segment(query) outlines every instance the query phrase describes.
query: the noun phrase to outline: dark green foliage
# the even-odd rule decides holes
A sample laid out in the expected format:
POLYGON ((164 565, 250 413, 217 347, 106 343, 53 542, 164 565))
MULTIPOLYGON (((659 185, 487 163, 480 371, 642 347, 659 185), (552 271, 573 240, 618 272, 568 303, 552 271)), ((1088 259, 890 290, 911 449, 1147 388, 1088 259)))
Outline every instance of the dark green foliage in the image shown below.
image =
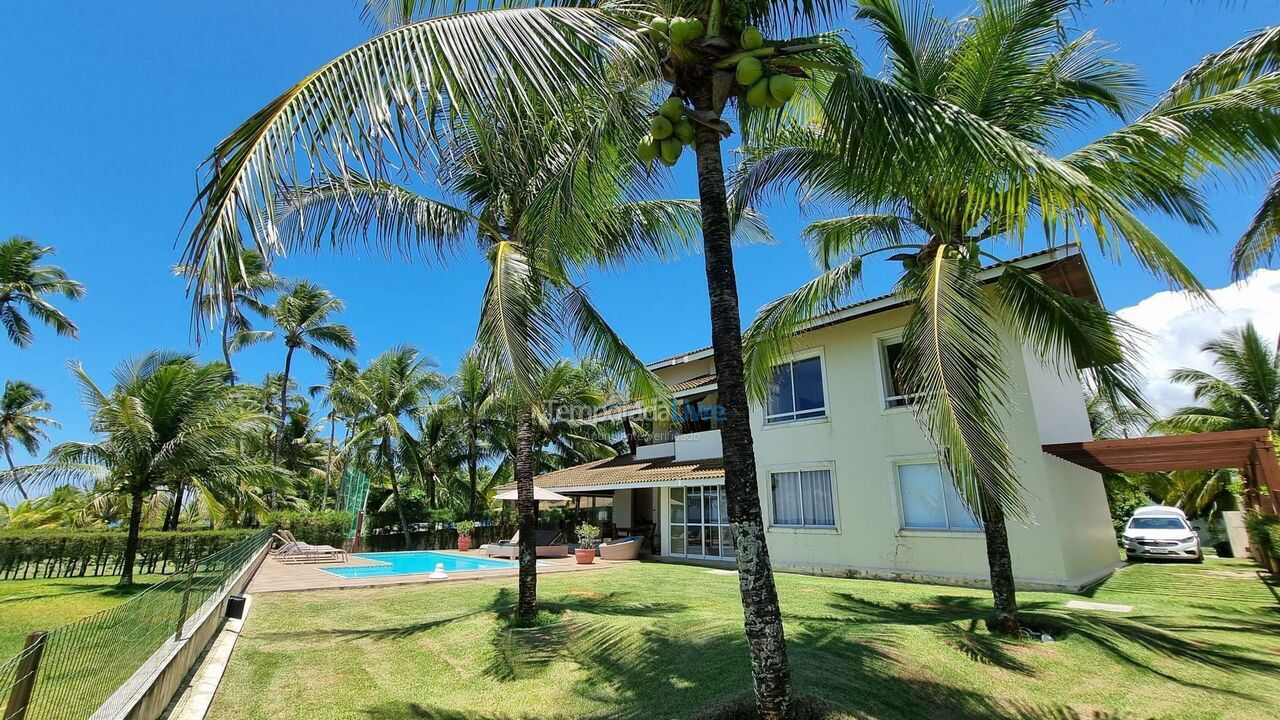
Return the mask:
MULTIPOLYGON (((119 575, 127 536, 123 530, 94 531, 86 530, 0 530, 0 580, 63 577, 104 576, 119 575)), ((146 531, 139 533, 138 573, 166 573, 173 572, 198 559, 235 544, 258 531, 253 529, 162 531, 146 531)))
POLYGON ((1265 555, 1271 558, 1276 562, 1280 562, 1280 515, 1263 514, 1255 511, 1248 513, 1245 517, 1245 524, 1250 540, 1251 545, 1262 550, 1265 555))
POLYGON ((333 510, 327 511, 290 511, 273 511, 267 515, 267 524, 273 524, 282 529, 289 530, 297 540, 305 543, 341 547, 351 526, 352 516, 350 512, 333 510))
POLYGON ((1132 484, 1124 475, 1104 474, 1103 479, 1112 521, 1117 538, 1122 534, 1125 526, 1135 510, 1152 503, 1152 499, 1144 492, 1132 484))

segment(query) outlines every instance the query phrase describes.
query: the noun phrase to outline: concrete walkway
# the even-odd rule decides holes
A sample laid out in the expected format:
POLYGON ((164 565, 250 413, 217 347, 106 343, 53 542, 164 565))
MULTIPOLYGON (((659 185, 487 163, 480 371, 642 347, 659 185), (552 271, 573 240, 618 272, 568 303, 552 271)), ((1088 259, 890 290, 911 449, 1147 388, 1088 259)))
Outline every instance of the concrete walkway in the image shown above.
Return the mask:
MULTIPOLYGON (((323 568, 365 566, 379 564, 367 559, 353 556, 345 563, 287 564, 268 558, 249 585, 247 593, 259 593, 351 588, 460 581, 500 577, 516 577, 519 569, 514 567, 489 570, 461 571, 451 573, 447 579, 437 580, 428 577, 428 573, 391 575, 375 577, 349 578, 325 572, 323 568)), ((566 558, 539 559, 538 568, 539 575, 547 573, 589 571, 638 561, 605 561, 598 558, 590 565, 579 565, 572 555, 566 558)), ((473 557, 484 557, 476 549, 465 553, 454 551, 434 551, 473 557)))

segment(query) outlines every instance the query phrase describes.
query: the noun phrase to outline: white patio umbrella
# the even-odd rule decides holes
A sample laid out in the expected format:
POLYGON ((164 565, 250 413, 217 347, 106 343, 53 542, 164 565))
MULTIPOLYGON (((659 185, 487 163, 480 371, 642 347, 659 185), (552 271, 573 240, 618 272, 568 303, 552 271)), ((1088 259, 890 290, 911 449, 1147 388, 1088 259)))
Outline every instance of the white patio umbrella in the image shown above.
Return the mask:
MULTIPOLYGON (((558 502, 571 500, 573 498, 536 486, 534 488, 534 500, 539 501, 558 502)), ((493 496, 498 500, 509 500, 513 501, 518 500, 518 491, 513 489, 493 496)))

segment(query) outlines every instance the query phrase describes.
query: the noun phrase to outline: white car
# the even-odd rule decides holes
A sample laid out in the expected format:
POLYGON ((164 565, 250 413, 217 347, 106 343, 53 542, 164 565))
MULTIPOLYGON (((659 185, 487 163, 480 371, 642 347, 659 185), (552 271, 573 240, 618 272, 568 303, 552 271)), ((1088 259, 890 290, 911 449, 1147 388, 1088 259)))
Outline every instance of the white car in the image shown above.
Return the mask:
POLYGON ((1164 506, 1150 506, 1137 509, 1128 522, 1123 534, 1123 543, 1128 559, 1143 558, 1183 559, 1201 563, 1203 559, 1199 536, 1187 520, 1185 514, 1177 508, 1164 506))

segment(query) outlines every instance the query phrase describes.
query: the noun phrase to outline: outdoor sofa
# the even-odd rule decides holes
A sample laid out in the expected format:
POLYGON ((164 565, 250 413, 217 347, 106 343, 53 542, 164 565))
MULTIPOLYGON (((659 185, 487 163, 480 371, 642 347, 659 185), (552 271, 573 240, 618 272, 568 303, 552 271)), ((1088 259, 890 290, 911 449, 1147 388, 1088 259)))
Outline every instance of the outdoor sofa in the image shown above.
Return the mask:
MULTIPOLYGON (((567 557, 569 553, 569 545, 557 542, 560 538, 560 533, 554 530, 537 530, 535 534, 536 556, 542 558, 558 558, 567 557)), ((496 557, 515 560, 519 556, 519 532, 517 531, 511 539, 483 545, 478 549, 489 557, 496 557)))
POLYGON ((640 536, 632 536, 605 543, 601 543, 597 546, 599 555, 602 560, 637 560, 644 538, 640 536))

